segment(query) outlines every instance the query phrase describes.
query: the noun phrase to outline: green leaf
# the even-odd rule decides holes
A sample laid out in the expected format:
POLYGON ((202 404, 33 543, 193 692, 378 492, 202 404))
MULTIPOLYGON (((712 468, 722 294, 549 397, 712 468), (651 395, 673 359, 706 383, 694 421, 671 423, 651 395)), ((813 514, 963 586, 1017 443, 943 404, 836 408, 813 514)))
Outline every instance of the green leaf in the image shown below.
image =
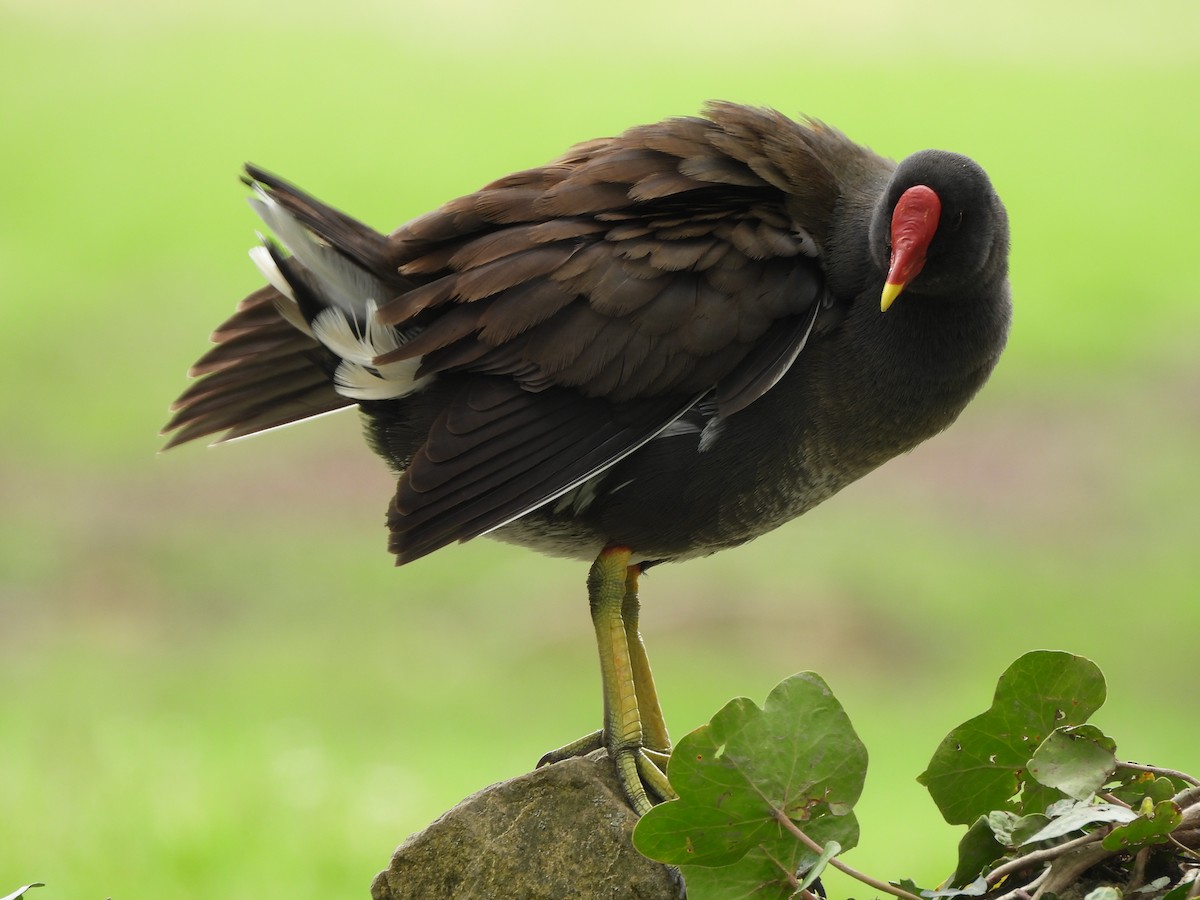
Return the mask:
POLYGON ((1180 784, 1166 777, 1157 777, 1145 787, 1144 796, 1155 803, 1172 798, 1181 790, 1180 784))
POLYGON ((1127 824, 1115 828, 1101 842, 1104 848, 1111 851, 1127 850, 1166 841, 1168 834, 1178 828, 1182 822, 1182 810, 1173 800, 1164 800, 1154 805, 1148 813, 1139 816, 1127 824))
POLYGON ((924 896, 925 890, 920 887, 911 878, 907 878, 891 882, 895 886, 917 896, 924 896))
POLYGON ((1187 786, 1183 781, 1143 771, 1119 767, 1115 779, 1118 783, 1109 789, 1113 795, 1135 807, 1139 807, 1145 798, 1154 803, 1171 798, 1187 786))
POLYGON ((1116 770, 1115 742, 1092 724, 1057 727, 1038 747, 1028 764, 1028 773, 1043 785, 1055 788, 1076 800, 1083 800, 1096 793, 1116 770))
POLYGON ((1023 846, 1029 842, 1031 837, 1043 829, 1049 822, 1049 818, 1041 813, 1021 816, 1013 825, 1010 836, 1010 847, 1015 848, 1023 846))
POLYGON ((1016 804, 1020 812, 1025 816, 1044 814, 1053 804, 1064 801, 1069 803, 1074 802, 1072 798, 1068 798, 1062 791, 1041 784, 1032 778, 1021 778, 1021 792, 1016 804))
POLYGON ((680 798, 655 807, 639 821, 634 833, 634 845, 646 856, 672 865, 717 866, 733 864, 761 843, 773 846, 776 838, 786 834, 774 815, 779 809, 817 841, 837 840, 848 849, 857 842, 857 824, 848 814, 862 792, 867 754, 842 708, 822 679, 813 673, 801 673, 784 680, 770 693, 761 711, 752 701, 741 699, 730 702, 707 723, 684 737, 673 751, 667 774, 680 798), (818 838, 817 822, 830 817, 850 822, 818 838))
POLYGON ((989 821, 989 817, 980 817, 965 833, 958 846, 958 862, 954 873, 949 881, 949 885, 959 887, 971 884, 984 872, 985 868, 1003 855, 1004 849, 989 821))
POLYGON ((1078 831, 1091 824, 1117 822, 1129 822, 1137 818, 1137 814, 1124 807, 1106 803, 1077 802, 1073 803, 1065 802, 1054 806, 1049 824, 1024 840, 1023 845, 1054 839, 1078 831))
POLYGON ((17 900, 23 896, 28 891, 32 888, 45 886, 44 883, 37 882, 26 885, 19 888, 13 892, 0 899, 1 900, 17 900))
POLYGON ((930 900, 944 900, 944 898, 982 896, 987 893, 989 888, 987 880, 983 875, 964 887, 960 888, 948 888, 921 892, 920 896, 926 897, 930 900))
MULTIPOLYGON (((738 900, 743 897, 758 900, 781 900, 792 897, 797 889, 792 880, 796 872, 814 873, 818 877, 823 867, 819 857, 782 828, 776 835, 759 843, 734 864, 718 867, 691 865, 681 866, 687 888, 688 900, 738 900)), ((826 817, 813 822, 805 828, 806 834, 816 842, 826 845, 826 850, 847 840, 856 844, 858 837, 858 826, 854 815, 826 817)))
POLYGON ((986 817, 986 821, 996 840, 1009 849, 1021 846, 1029 836, 1034 834, 1044 827, 1050 819, 1044 814, 1021 816, 1008 811, 998 810, 991 813, 986 817))
POLYGON ((1018 658, 999 679, 991 708, 954 729, 939 745, 927 769, 917 780, 926 786, 945 819, 952 824, 966 824, 1003 806, 1019 792, 1025 767, 1036 749, 1055 728, 1081 724, 1105 702, 1106 690, 1103 676, 1094 663, 1082 657, 1055 651, 1033 651, 1018 658))
POLYGON ((842 845, 836 841, 830 841, 825 846, 822 852, 807 870, 796 889, 797 892, 806 890, 814 884, 827 867, 830 861, 842 852, 842 845))
POLYGON ((1165 894, 1160 900, 1186 900, 1190 894, 1192 885, 1192 881, 1182 881, 1165 894))
POLYGON ((1160 876, 1160 877, 1148 882, 1140 887, 1133 889, 1132 893, 1136 894, 1149 893, 1157 893, 1167 886, 1172 879, 1168 876, 1160 876))

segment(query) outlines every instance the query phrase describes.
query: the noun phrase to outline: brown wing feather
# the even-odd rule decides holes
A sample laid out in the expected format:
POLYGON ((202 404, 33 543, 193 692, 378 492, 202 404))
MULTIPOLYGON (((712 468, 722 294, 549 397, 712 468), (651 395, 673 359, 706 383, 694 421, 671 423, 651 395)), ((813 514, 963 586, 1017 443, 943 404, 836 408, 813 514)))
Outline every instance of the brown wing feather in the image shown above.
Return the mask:
POLYGON ((453 542, 466 540, 493 529, 555 497, 650 439, 692 403, 668 397, 617 408, 603 400, 582 398, 575 392, 556 388, 535 395, 504 379, 477 379, 470 382, 434 423, 426 443, 414 456, 389 507, 390 548, 402 565, 453 542))
MULTIPOLYGON (((421 374, 480 371, 511 376, 528 388, 565 385, 587 394, 625 402, 649 394, 693 394, 739 368, 774 324, 811 311, 823 285, 819 261, 804 254, 824 240, 839 192, 833 175, 805 146, 807 140, 845 139, 817 125, 803 126, 772 112, 715 104, 706 119, 677 119, 633 129, 617 138, 581 145, 546 167, 507 176, 410 223, 388 237, 391 261, 406 275, 420 275, 424 283, 380 308, 380 321, 400 326, 448 313, 454 328, 432 327, 413 343, 377 359, 380 364, 423 355, 421 374), (665 362, 642 355, 610 366, 615 355, 592 347, 600 335, 614 347, 643 346, 649 337, 665 362), (790 199, 797 184, 819 199, 798 216, 790 199)), ((754 400, 744 392, 765 381, 750 378, 738 392, 740 405, 754 400)))

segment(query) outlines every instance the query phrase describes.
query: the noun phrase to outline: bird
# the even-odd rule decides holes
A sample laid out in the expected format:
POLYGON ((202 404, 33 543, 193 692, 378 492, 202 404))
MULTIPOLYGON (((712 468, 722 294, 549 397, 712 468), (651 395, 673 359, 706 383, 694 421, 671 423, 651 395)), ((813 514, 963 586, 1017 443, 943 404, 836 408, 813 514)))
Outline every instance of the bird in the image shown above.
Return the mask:
POLYGON ((894 163, 820 121, 729 102, 711 102, 697 115, 670 118, 576 145, 546 165, 514 172, 382 234, 253 164, 244 168, 251 205, 269 231, 249 253, 265 280, 212 335, 213 346, 189 369, 193 380, 172 406, 167 448, 208 436, 219 444, 350 406, 359 408, 366 440, 397 476, 385 520, 397 566, 482 535, 549 554, 589 561, 588 596, 601 664, 603 727, 542 757, 542 765, 604 747, 637 814, 674 795, 664 770, 672 748, 639 627, 639 577, 651 566, 701 557, 745 543, 807 512, 857 479, 950 426, 989 378, 1006 344, 1011 316, 1008 215, 986 172, 971 158, 944 150, 921 150, 894 163))

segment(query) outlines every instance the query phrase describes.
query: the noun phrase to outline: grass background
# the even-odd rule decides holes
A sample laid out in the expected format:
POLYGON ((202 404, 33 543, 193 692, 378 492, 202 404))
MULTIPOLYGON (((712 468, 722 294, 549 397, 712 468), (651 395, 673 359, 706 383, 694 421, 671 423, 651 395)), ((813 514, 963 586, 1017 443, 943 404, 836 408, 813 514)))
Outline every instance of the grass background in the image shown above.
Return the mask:
MULTIPOLYGON (((150 3, 0 0, 0 894, 34 879, 49 882, 39 897, 360 898, 397 843, 474 789, 528 769, 544 750, 596 727, 600 701, 580 566, 480 541, 393 571, 381 523, 391 483, 345 414, 236 445, 156 456, 156 432, 211 328, 259 281, 245 254, 256 226, 234 177, 250 158, 383 229, 508 171, 546 161, 572 142, 697 108, 713 96, 819 116, 894 158, 928 145, 971 153, 988 168, 1013 217, 1015 322, 1010 348, 992 383, 952 430, 801 520, 737 552, 654 572, 644 586, 644 626, 675 735, 698 725, 734 694, 762 700, 776 681, 801 668, 819 670, 841 698, 873 755, 853 863, 882 877, 936 882, 952 869, 956 838, 914 779, 947 729, 987 707, 996 676, 1020 652, 1043 646, 1091 656, 1109 675, 1110 701, 1097 717, 1129 758, 1200 770, 1196 677, 1200 511, 1200 308, 1195 287, 1200 6, 1169 0, 1136 10, 1118 3, 792 2, 431 2, 150 3)), ((845 880, 829 879, 832 896, 867 895, 845 880)))

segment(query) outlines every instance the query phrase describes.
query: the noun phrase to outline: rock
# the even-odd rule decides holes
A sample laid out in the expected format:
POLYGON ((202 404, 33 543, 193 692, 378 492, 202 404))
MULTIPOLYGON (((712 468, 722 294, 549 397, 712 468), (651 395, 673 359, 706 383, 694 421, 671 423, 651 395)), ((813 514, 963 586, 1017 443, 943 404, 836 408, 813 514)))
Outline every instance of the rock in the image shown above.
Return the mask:
POLYGON ((636 817, 623 798, 612 766, 604 755, 569 759, 484 789, 459 803, 421 832, 412 835, 396 850, 389 867, 374 879, 371 890, 374 900, 433 900, 468 898, 475 900, 550 900, 604 898, 608 900, 679 900, 685 895, 677 871, 642 857, 630 843, 636 817))

